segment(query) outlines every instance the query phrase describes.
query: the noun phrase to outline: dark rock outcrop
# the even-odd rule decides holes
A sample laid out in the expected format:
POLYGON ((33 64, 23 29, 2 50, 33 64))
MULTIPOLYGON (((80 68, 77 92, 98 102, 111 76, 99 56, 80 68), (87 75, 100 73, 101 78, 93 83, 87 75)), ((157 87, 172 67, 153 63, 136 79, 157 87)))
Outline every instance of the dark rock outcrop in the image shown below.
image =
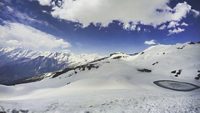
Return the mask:
POLYGON ((149 73, 153 71, 152 70, 144 68, 145 69, 136 69, 140 72, 145 72, 149 73))

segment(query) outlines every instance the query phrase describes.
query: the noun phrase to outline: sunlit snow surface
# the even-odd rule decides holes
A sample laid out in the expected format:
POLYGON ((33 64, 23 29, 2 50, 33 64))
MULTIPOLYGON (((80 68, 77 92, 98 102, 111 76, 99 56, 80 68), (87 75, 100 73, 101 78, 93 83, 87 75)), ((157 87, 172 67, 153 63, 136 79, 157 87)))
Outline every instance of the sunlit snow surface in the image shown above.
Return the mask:
MULTIPOLYGON (((92 62, 92 64, 98 65, 98 68, 87 69, 79 68, 69 71, 54 78, 48 77, 40 81, 26 84, 21 84, 13 86, 0 86, 0 111, 5 111, 9 113, 12 113, 13 110, 22 112, 35 113, 162 113, 166 112, 175 113, 179 113, 183 112, 190 113, 196 113, 200 112, 200 90, 199 88, 189 91, 176 91, 158 86, 153 82, 160 80, 167 80, 176 81, 187 84, 178 84, 176 88, 193 88, 189 83, 198 87, 200 86, 200 80, 193 79, 198 75, 198 70, 200 70, 200 44, 178 44, 176 45, 159 45, 153 46, 138 54, 133 56, 121 53, 117 53, 103 60, 92 62), (182 70, 181 74, 177 77, 171 72, 175 70, 181 70, 182 70), (147 69, 152 71, 150 72, 142 72, 137 70, 147 69)), ((166 81, 163 85, 171 86, 166 81)))

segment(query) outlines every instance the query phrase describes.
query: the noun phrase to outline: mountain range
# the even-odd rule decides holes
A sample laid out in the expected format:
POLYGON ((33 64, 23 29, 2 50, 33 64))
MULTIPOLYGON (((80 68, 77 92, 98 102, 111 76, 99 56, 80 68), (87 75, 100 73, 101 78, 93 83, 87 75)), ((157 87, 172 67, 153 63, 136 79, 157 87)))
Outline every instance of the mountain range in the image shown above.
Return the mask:
POLYGON ((99 56, 94 54, 85 54, 77 55, 70 53, 55 52, 45 51, 40 51, 28 50, 20 48, 0 48, 0 84, 10 84, 18 80, 27 78, 31 77, 45 73, 57 71, 63 69, 67 67, 73 66, 80 65, 85 63, 96 59, 100 57, 99 56))

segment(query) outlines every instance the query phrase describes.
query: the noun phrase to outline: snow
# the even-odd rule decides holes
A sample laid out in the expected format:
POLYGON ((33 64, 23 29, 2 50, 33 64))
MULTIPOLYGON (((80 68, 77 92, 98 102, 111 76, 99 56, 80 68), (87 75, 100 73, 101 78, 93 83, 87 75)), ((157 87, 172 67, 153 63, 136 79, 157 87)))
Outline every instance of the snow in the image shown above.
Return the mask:
MULTIPOLYGON (((163 88, 156 85, 152 82, 160 80, 169 80, 189 83, 200 87, 200 81, 193 79, 198 75, 197 71, 200 70, 200 44, 184 44, 170 45, 159 45, 153 46, 136 55, 133 56, 121 53, 117 53, 101 61, 92 62, 92 64, 98 65, 98 68, 86 69, 85 70, 77 69, 69 71, 57 77, 52 78, 51 73, 45 75, 48 77, 40 81, 12 86, 6 86, 0 85, 0 111, 2 107, 9 113, 13 110, 27 110, 32 113, 102 113, 157 113, 166 112, 174 113, 181 112, 196 113, 200 112, 200 89, 196 89, 191 91, 185 92, 177 91, 163 88), (176 78, 170 71, 182 69, 181 74, 176 78), (145 69, 153 70, 150 73, 137 71, 139 69, 145 69), (176 48, 184 46, 183 50, 176 48), (152 64, 156 62, 159 62, 153 66, 152 64), (119 56, 122 56, 116 59, 114 58, 119 56)), ((183 87, 192 88, 184 84, 183 87)))
POLYGON ((100 56, 96 54, 81 54, 79 55, 71 53, 64 53, 45 51, 40 51, 28 50, 20 48, 0 48, 0 74, 1 72, 0 84, 9 85, 18 83, 20 81, 33 76, 37 75, 39 76, 46 73, 51 72, 57 71, 63 69, 67 67, 73 67, 79 65, 81 65, 94 60, 100 58, 100 56))
POLYGON ((56 60, 60 63, 64 63, 65 62, 71 64, 69 65, 83 64, 96 59, 100 58, 101 57, 97 54, 79 54, 81 55, 70 53, 55 52, 45 51, 40 51, 28 50, 20 48, 0 48, 0 54, 2 55, 6 55, 10 58, 16 60, 21 59, 19 58, 24 58, 35 59, 35 58, 43 56, 43 57, 48 58, 52 58, 56 60))

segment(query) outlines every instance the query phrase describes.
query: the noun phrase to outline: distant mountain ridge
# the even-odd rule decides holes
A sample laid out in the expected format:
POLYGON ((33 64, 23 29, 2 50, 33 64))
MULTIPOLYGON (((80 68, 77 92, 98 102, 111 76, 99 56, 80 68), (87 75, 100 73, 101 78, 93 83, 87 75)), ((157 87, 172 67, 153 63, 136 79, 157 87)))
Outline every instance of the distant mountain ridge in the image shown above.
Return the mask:
POLYGON ((39 51, 29 50, 18 48, 0 48, 0 84, 6 84, 20 79, 27 78, 40 74, 46 73, 49 72, 57 71, 67 67, 72 66, 80 65, 85 63, 96 59, 100 57, 99 56, 95 54, 85 54, 77 55, 70 53, 55 52, 43 51, 39 51))

